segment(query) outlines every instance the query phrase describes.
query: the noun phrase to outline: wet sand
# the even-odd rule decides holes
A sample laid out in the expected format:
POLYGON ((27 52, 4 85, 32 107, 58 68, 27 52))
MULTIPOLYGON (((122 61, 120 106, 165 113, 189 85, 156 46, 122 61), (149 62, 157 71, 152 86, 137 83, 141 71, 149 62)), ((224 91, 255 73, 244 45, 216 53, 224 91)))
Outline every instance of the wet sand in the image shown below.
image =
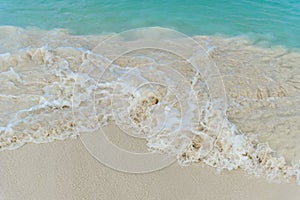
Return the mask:
MULTIPOLYGON (((116 59, 112 72, 103 77, 105 82, 99 88, 99 101, 97 105, 98 119, 106 129, 106 134, 119 146, 128 149, 147 151, 147 146, 163 152, 172 150, 181 164, 197 162, 188 167, 183 167, 176 163, 169 167, 152 173, 136 175, 118 172, 104 166, 89 154, 79 139, 75 140, 79 129, 93 129, 95 124, 92 113, 94 96, 90 95, 96 79, 104 68, 99 67, 108 60, 97 57, 98 66, 94 67, 91 61, 95 58, 90 51, 107 36, 73 36, 62 30, 45 31, 27 30, 11 27, 2 27, 0 31, 2 46, 0 46, 1 81, 0 128, 0 199, 190 199, 281 199, 288 196, 289 200, 298 198, 300 191, 294 180, 300 182, 299 169, 299 123, 300 118, 299 95, 300 53, 281 47, 264 47, 256 46, 244 38, 227 38, 211 36, 195 36, 194 38, 207 50, 208 58, 216 64, 226 93, 227 104, 225 117, 226 125, 219 135, 208 128, 219 125, 214 110, 207 110, 206 122, 206 126, 191 131, 183 132, 188 140, 183 142, 178 139, 176 133, 164 138, 166 143, 173 140, 179 142, 168 146, 160 145, 162 134, 141 143, 137 143, 128 137, 115 137, 115 129, 106 126, 112 117, 111 110, 113 106, 107 101, 115 87, 112 83, 127 74, 126 66, 143 66, 149 59, 128 60, 126 56, 116 59), (73 100, 74 79, 78 75, 83 81, 81 85, 75 87, 78 91, 73 100), (76 117, 80 117, 74 125, 73 112, 74 99, 78 102, 76 117), (271 180, 290 180, 292 184, 267 182, 271 180), (265 178, 255 178, 254 174, 259 175, 265 178), (223 173, 217 174, 215 167, 223 173)), ((135 74, 140 74, 146 79, 168 86, 174 84, 182 102, 173 101, 174 95, 169 95, 165 104, 159 96, 153 105, 169 106, 168 102, 174 102, 173 111, 180 103, 184 111, 189 111, 189 106, 183 102, 191 102, 195 99, 206 101, 208 91, 212 97, 220 91, 204 90, 204 81, 198 77, 198 72, 186 65, 180 59, 168 67, 168 63, 154 68, 145 68, 139 67, 129 76, 128 81, 143 80, 135 74), (195 92, 196 98, 190 98, 185 91, 190 91, 191 87, 195 92), (170 82, 164 82, 166 76, 170 76, 170 82)), ((139 129, 138 124, 149 116, 140 115, 139 111, 144 109, 143 105, 137 109, 129 103, 133 112, 129 114, 136 118, 142 116, 143 120, 137 119, 136 124, 125 115, 118 122, 119 127, 129 130, 133 127, 139 129)), ((101 49, 106 53, 121 53, 125 48, 124 43, 139 47, 145 45, 145 40, 138 40, 132 43, 130 36, 128 41, 120 41, 101 49)), ((131 100, 125 94, 115 108, 127 111, 126 103, 131 100)), ((189 46, 181 38, 175 41, 175 47, 183 43, 181 51, 185 54, 189 46)), ((158 60, 169 62, 169 57, 158 51, 158 55, 150 52, 150 57, 159 55, 158 60)), ((195 112, 181 112, 181 118, 190 123, 199 121, 189 120, 190 114, 195 112)), ((212 66, 207 63, 200 59, 200 65, 212 66)), ((147 98, 149 88, 140 91, 145 92, 147 98)), ((214 84, 214 79, 203 78, 214 84)), ((174 115, 170 112, 169 118, 174 115)))

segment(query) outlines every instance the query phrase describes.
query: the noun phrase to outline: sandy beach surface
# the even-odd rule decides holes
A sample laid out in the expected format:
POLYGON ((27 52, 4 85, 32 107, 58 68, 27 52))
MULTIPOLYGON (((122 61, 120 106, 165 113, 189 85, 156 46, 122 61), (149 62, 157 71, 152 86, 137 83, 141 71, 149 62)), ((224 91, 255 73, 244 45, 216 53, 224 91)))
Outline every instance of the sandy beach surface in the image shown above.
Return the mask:
MULTIPOLYGON (((299 199, 300 191, 300 167, 299 125, 300 117, 300 68, 300 53, 281 47, 266 47, 256 46, 246 39, 203 36, 196 36, 192 39, 168 29, 155 28, 136 30, 111 37, 102 43, 107 36, 73 36, 61 30, 45 31, 37 31, 3 26, 0 30, 1 53, 0 63, 0 200, 39 199, 98 199, 102 200, 127 199, 185 199, 299 199), (113 144, 131 152, 147 152, 149 149, 175 156, 181 165, 176 162, 171 166, 150 173, 133 174, 118 172, 98 162, 87 150, 80 139, 72 139, 87 133, 87 137, 100 128, 106 129, 105 134, 113 144), (124 134, 117 134, 118 130, 108 124, 114 124, 122 130, 124 134), (291 183, 274 183, 275 180, 291 181, 291 183), (145 140, 135 140, 137 136, 145 140), (216 168, 223 173, 218 174, 216 168), (254 176, 261 175, 260 179, 254 176), (189 63, 195 63, 195 67, 189 63)), ((87 140, 94 152, 109 155, 109 159, 121 158, 118 167, 138 166, 137 162, 132 162, 119 154, 112 156, 112 150, 92 138, 87 140)), ((143 167, 152 167, 152 160, 147 158, 141 163, 143 167)))
POLYGON ((60 199, 64 200, 71 199, 77 200, 82 199, 165 199, 180 199, 282 199, 298 199, 300 194, 300 188, 295 183, 291 184, 285 184, 269 183, 265 179, 248 176, 242 171, 225 171, 218 175, 214 168, 195 166, 181 167, 176 163, 166 168, 152 173, 144 174, 127 174, 113 170, 101 164, 89 154, 80 140, 69 139, 67 140, 44 144, 28 144, 23 147, 13 151, 4 151, 0 153, 0 199, 4 200, 35 199, 43 199, 47 200, 60 199))

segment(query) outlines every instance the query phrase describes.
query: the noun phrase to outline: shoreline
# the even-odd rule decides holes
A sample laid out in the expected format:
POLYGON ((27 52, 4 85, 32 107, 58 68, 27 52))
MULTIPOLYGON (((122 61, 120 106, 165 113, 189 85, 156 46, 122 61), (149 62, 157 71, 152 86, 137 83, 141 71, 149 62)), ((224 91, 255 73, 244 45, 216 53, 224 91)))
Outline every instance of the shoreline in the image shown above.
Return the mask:
MULTIPOLYGON (((243 39, 201 36, 193 37, 208 50, 209 58, 215 62, 222 75, 223 86, 230 101, 226 113, 228 117, 228 123, 223 135, 206 134, 206 127, 199 124, 199 132, 192 132, 195 136, 190 136, 188 131, 184 133, 191 140, 186 143, 178 143, 186 148, 183 154, 180 147, 169 145, 171 150, 175 150, 176 154, 183 164, 203 159, 207 165, 221 169, 236 169, 241 168, 252 174, 269 176, 268 178, 288 177, 299 178, 298 167, 287 163, 284 159, 297 162, 300 157, 296 141, 298 137, 297 124, 292 123, 298 120, 299 116, 294 105, 299 105, 297 74, 300 54, 282 48, 266 49, 255 46, 243 39), (214 151, 209 152, 210 156, 206 156, 211 144, 214 151), (277 150, 275 157, 273 149, 277 150), (284 122, 279 125, 278 121, 284 122)), ((77 136, 72 116, 74 77, 82 78, 82 85, 76 86, 83 98, 78 100, 79 110, 78 114, 87 113, 87 118, 83 117, 78 121, 82 128, 94 128, 88 105, 93 105, 90 87, 97 78, 93 76, 101 72, 102 68, 93 66, 93 56, 90 52, 100 40, 104 40, 106 36, 73 36, 60 31, 40 31, 34 32, 22 29, 19 33, 14 27, 7 31, 14 34, 6 35, 9 39, 3 48, 9 52, 13 49, 19 49, 11 54, 2 54, 1 61, 1 78, 4 84, 1 97, 11 106, 8 111, 5 106, 0 106, 1 111, 9 117, 3 117, 0 125, 8 128, 1 129, 0 145, 9 148, 17 144, 33 142, 38 143, 50 142, 54 139, 64 139, 77 136), (26 123, 20 122, 18 116, 24 119, 26 123), (12 102, 21 107, 13 106, 12 102), (89 83, 84 80, 94 80, 89 83), (25 96, 19 95, 25 92, 25 96)), ((195 90, 196 98, 205 101, 209 96, 202 79, 195 70, 180 60, 171 66, 160 65, 156 68, 139 67, 134 75, 139 74, 153 82, 162 83, 166 86, 172 86, 173 81, 165 82, 161 75, 173 74, 172 78, 177 82, 184 78, 186 84, 176 90, 185 97, 187 89, 195 90), (175 73, 167 69, 172 69, 175 73)), ((98 120, 105 124, 111 118, 109 101, 111 90, 114 86, 105 77, 117 77, 122 73, 127 74, 126 67, 130 62, 134 66, 142 66, 150 61, 145 58, 131 61, 126 57, 117 61, 111 73, 103 77, 107 84, 99 85, 99 108, 106 108, 99 110, 98 120)), ((174 95, 169 95, 167 99, 173 102, 174 123, 169 130, 179 122, 176 108, 181 108, 174 95)), ((147 145, 158 151, 170 150, 163 146, 159 146, 158 138, 154 138, 147 145)), ((207 122, 213 126, 218 121, 213 118, 215 110, 205 110, 207 122)), ((155 90, 159 91, 156 104, 168 94, 165 89, 160 86, 155 90)), ((164 55, 157 58, 158 62, 162 60, 168 63, 169 54, 163 55, 160 51, 157 55, 154 51, 148 53, 155 56, 164 55)), ((130 121, 121 121, 121 127, 126 126, 130 131, 130 121)), ((133 116, 141 116, 132 103, 133 116)), ((107 60, 101 58, 98 63, 105 65, 107 60)), ((187 102, 197 103, 189 95, 187 102)), ((132 87, 125 82, 120 88, 132 87)), ((172 141, 173 134, 164 142, 172 141)), ((146 87, 144 95, 148 95, 149 88, 146 87)), ((192 116, 197 110, 184 115, 192 116)), ((105 50, 115 53, 109 46, 105 50)), ((139 39, 137 43, 143 45, 143 40, 139 39)), ((152 65, 156 66, 157 62, 153 59, 152 65)), ((142 80, 137 77, 131 76, 136 80, 142 80)), ((118 104, 123 105, 123 98, 118 104)), ((168 105, 168 101, 161 105, 168 105)), ((118 51, 120 46, 116 45, 118 51)), ((191 105, 194 109, 198 107, 191 105)))
POLYGON ((64 141, 60 141, 44 144, 29 144, 14 151, 0 152, 0 187, 1 199, 5 200, 8 199, 60 199, 64 200, 71 199, 118 199, 126 197, 126 199, 174 199, 178 198, 185 199, 272 199, 278 199, 287 198, 293 200, 298 198, 300 194, 299 186, 295 184, 285 184, 269 183, 264 179, 247 176, 241 171, 225 171, 218 175, 215 169, 207 167, 192 166, 188 167, 181 167, 176 163, 166 168, 152 173, 135 175, 118 172, 104 166, 93 158, 86 150, 79 139, 75 140, 69 139, 64 141))
MULTIPOLYGON (((195 34, 189 35, 176 30, 175 31, 183 34, 194 39, 205 38, 211 38, 229 40, 241 40, 245 42, 249 43, 249 45, 253 45, 255 47, 268 49, 269 48, 274 48, 285 49, 289 51, 300 53, 300 47, 294 47, 282 44, 273 43, 266 38, 271 37, 266 34, 249 33, 237 35, 228 35, 220 33, 210 34, 212 35, 199 34, 195 34)), ((120 32, 96 33, 76 34, 71 30, 63 28, 47 29, 42 29, 38 27, 33 26, 23 27, 7 25, 2 25, 0 28, 0 35, 2 31, 12 31, 12 33, 16 31, 20 31, 26 34, 46 34, 48 33, 55 34, 55 32, 59 36, 69 37, 82 38, 86 37, 88 39, 94 38, 98 38, 98 42, 105 39, 118 34, 126 32, 128 30, 120 32)), ((129 29, 130 30, 137 30, 145 28, 160 28, 171 29, 170 27, 150 26, 148 27, 144 27, 129 29)))

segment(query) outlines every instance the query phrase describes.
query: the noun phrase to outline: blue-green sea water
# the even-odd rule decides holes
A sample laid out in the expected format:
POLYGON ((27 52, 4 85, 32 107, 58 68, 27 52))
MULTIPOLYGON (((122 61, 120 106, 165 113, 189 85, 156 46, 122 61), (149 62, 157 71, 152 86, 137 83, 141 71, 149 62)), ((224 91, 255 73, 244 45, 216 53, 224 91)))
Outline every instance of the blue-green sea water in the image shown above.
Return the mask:
MULTIPOLYGON (((182 166, 199 163, 222 170, 240 169, 248 173, 278 181, 295 181, 300 184, 300 0, 188 0, 184 1, 134 0, 0 0, 0 151, 16 149, 28 143, 43 143, 80 137, 84 145, 93 156, 106 166, 123 172, 144 173, 159 169, 170 162, 169 157, 163 157, 157 162, 145 152, 141 153, 131 152, 122 148, 122 144, 140 150, 145 149, 174 156, 182 166), (134 137, 146 139, 141 143, 134 141, 134 137), (121 131, 119 138, 115 132, 113 126, 121 131), (186 37, 173 29, 194 37, 186 37), (105 159, 96 156, 104 155, 105 159), (133 28, 149 27, 144 29, 133 28)), ((8 158, 15 164, 18 158, 8 158)), ((14 176, 13 181, 10 186, 16 184, 14 176)))
POLYGON ((214 35, 219 34, 228 36, 245 35, 250 36, 255 42, 266 41, 272 44, 277 44, 289 47, 300 47, 300 0, 251 0, 189 0, 185 1, 173 0, 150 0, 146 1, 134 0, 43 0, 0 0, 0 25, 9 25, 21 27, 36 27, 49 30, 49 29, 60 28, 68 29, 74 34, 98 34, 114 32, 119 32, 138 27, 161 26, 174 29, 189 35, 214 35))

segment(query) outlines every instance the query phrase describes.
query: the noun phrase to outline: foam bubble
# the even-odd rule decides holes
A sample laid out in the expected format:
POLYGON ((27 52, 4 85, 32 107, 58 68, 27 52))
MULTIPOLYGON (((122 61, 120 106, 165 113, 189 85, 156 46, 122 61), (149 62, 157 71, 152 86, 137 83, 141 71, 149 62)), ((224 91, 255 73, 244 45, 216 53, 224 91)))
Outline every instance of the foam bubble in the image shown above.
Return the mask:
MULTIPOLYGON (((175 53, 154 49, 149 41, 137 40, 133 41, 129 34, 115 40, 114 46, 107 45, 102 50, 102 54, 91 51, 98 42, 104 40, 107 36, 72 36, 62 31, 37 31, 9 28, 4 31, 2 26, 0 33, 3 42, 0 59, 1 100, 0 109, 0 150, 16 149, 29 142, 42 143, 74 137, 84 133, 92 132, 113 122, 133 136, 145 138, 150 151, 163 152, 176 156, 180 164, 203 163, 221 170, 232 170, 240 168, 252 174, 265 176, 274 180, 286 180, 297 179, 300 184, 299 170, 300 150, 297 144, 299 140, 299 76, 299 53, 289 51, 274 47, 266 49, 253 46, 243 39, 238 38, 198 37, 193 38, 207 48, 204 52, 194 49, 180 37, 171 37, 167 44, 176 49, 175 53), (115 56, 126 48, 119 43, 137 47, 141 44, 150 46, 146 49, 130 51, 116 58, 115 56), (210 58, 216 63, 222 76, 222 82, 218 81, 218 75, 209 61, 210 58), (221 97, 224 92, 219 85, 226 87, 226 99, 221 97), (177 55, 181 53, 191 58, 186 60, 177 55), (196 69, 191 63, 199 63, 201 70, 196 69), (8 36, 19 40, 7 40, 8 36)), ((145 30, 136 31, 136 37, 154 34, 145 30)), ((168 36, 167 32, 161 30, 152 36, 158 39, 161 35, 168 36)))

